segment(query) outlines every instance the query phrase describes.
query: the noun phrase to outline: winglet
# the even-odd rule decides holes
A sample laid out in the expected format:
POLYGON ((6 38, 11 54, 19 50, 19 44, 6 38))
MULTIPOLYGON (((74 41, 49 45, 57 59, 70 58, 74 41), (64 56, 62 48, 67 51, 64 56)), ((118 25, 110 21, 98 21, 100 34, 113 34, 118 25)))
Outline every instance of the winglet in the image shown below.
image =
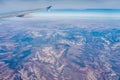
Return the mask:
POLYGON ((48 11, 53 7, 51 6, 49 6, 45 9, 48 11))

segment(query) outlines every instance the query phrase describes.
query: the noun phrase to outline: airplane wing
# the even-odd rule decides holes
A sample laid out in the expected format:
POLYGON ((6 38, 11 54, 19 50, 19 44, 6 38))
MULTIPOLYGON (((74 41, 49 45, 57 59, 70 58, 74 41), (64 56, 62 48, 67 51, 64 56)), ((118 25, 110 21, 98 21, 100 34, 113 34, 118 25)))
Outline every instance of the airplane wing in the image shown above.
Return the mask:
POLYGON ((45 11, 43 10, 49 11, 52 6, 49 6, 45 8, 41 8, 29 10, 20 11, 8 13, 2 14, 0 14, 0 18, 15 17, 23 17, 28 14, 31 13, 38 11, 45 11))

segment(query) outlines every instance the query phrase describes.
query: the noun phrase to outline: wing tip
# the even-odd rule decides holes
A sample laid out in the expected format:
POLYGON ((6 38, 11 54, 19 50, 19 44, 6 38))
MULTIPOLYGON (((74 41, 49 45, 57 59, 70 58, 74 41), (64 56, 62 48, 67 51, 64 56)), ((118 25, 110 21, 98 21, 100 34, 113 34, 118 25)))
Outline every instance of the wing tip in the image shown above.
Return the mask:
POLYGON ((46 8, 48 12, 52 7, 51 5, 46 8))

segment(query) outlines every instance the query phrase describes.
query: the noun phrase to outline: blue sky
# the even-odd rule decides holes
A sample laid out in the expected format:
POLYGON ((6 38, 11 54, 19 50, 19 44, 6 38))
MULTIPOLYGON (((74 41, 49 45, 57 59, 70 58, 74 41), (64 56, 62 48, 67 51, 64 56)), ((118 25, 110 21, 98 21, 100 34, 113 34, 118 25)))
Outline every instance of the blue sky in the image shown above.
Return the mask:
MULTIPOLYGON (((85 17, 87 14, 87 16, 91 16, 92 17, 96 15, 96 16, 113 17, 119 17, 120 19, 119 13, 120 15, 120 0, 0 0, 0 13, 12 12, 25 10, 29 9, 44 8, 50 5, 54 6, 53 7, 51 11, 55 13, 58 12, 66 12, 71 13, 70 16, 74 15, 73 14, 73 12, 78 13, 80 13, 76 15, 83 16, 84 16, 83 13, 85 13, 85 17)), ((62 14, 58 15, 61 16, 66 15, 66 16, 69 14, 64 14, 60 15, 62 14)), ((42 17, 44 15, 43 13, 42 17)))
MULTIPOLYGON (((108 13, 119 13, 120 13, 120 0, 0 0, 0 13, 12 12, 17 11, 27 10, 29 9, 44 8, 50 5, 54 6, 53 7, 52 10, 55 10, 59 12, 70 12, 68 11, 75 12, 82 12, 86 13, 91 12, 99 12, 106 13, 108 14, 104 14, 107 15, 109 14, 111 17, 111 14, 108 13)), ((113 15, 115 14, 112 14, 113 15)))
POLYGON ((19 10, 32 9, 41 7, 45 7, 51 5, 52 5, 54 9, 120 9, 120 0, 0 0, 0 11, 3 11, 7 10, 5 11, 19 10))

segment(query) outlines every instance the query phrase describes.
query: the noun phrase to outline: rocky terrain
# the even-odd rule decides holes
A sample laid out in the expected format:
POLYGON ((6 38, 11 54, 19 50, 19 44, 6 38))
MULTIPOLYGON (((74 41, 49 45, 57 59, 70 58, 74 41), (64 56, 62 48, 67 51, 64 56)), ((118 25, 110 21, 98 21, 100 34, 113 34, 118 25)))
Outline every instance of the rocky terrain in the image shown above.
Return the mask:
POLYGON ((99 20, 101 21, 91 20, 81 20, 59 21, 48 21, 34 20, 26 21, 22 20, 18 21, 12 20, 1 20, 0 23, 0 80, 120 80, 120 25, 119 21, 112 20, 110 21, 105 20, 105 21, 99 20))

